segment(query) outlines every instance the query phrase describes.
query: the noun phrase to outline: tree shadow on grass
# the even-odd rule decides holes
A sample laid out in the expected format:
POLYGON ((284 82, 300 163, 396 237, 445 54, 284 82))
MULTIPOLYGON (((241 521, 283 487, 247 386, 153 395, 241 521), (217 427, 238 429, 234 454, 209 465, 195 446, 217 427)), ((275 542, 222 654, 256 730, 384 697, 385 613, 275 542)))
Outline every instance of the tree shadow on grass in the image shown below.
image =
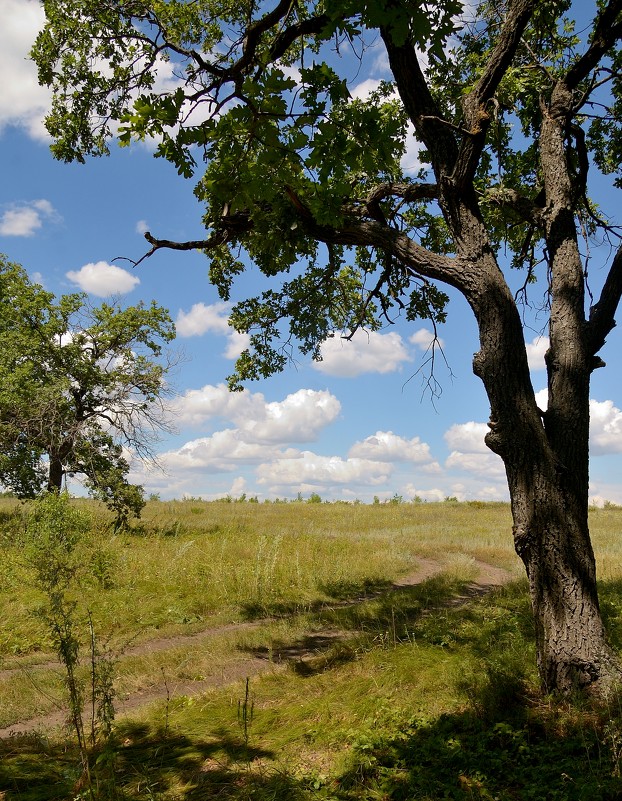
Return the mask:
MULTIPOLYGON (((433 610, 417 619, 412 633, 415 640, 464 654, 465 662, 455 682, 468 701, 462 709, 435 717, 417 718, 390 734, 363 734, 353 742, 350 765, 335 781, 332 790, 334 799, 382 798, 386 801, 449 799, 494 801, 622 801, 622 697, 600 704, 579 696, 571 703, 538 695, 531 608, 526 583, 522 580, 495 591, 467 606, 433 610)), ((622 582, 605 584, 601 589, 612 642, 618 647, 622 630, 622 582)))
POLYGON ((272 752, 252 745, 224 730, 214 732, 208 740, 193 739, 180 733, 165 732, 160 728, 150 728, 143 724, 122 723, 118 728, 117 737, 122 746, 118 751, 115 760, 115 771, 117 782, 133 798, 140 797, 141 786, 150 793, 149 797, 165 796, 167 792, 184 801, 202 801, 213 798, 235 801, 252 797, 282 798, 286 801, 294 801, 299 798, 296 781, 272 771, 260 769, 256 767, 275 756, 272 752), (277 787, 280 794, 274 795, 277 787))
POLYGON ((467 712, 443 715, 431 721, 415 721, 390 737, 364 740, 354 743, 350 766, 335 782, 334 799, 381 798, 387 801, 406 801, 412 799, 476 799, 502 801, 617 801, 622 797, 622 783, 615 773, 615 757, 589 727, 573 726, 562 733, 549 730, 541 720, 527 718, 521 722, 514 720, 486 720, 467 712))
POLYGON ((76 754, 72 754, 65 749, 51 746, 46 739, 37 735, 11 737, 0 741, 0 793, 0 797, 9 801, 54 801, 70 797, 71 790, 80 777, 79 760, 76 754))
POLYGON ((290 641, 274 640, 270 646, 240 646, 241 651, 252 654, 254 657, 278 663, 286 663, 297 675, 310 676, 347 663, 356 659, 356 643, 344 632, 330 631, 332 632, 312 634, 290 641))
POLYGON ((303 614, 309 616, 311 626, 322 626, 331 625, 342 629, 378 631, 389 624, 393 626, 398 622, 405 625, 411 624, 425 610, 458 604, 476 597, 484 592, 469 581, 441 573, 414 585, 398 586, 383 579, 348 582, 342 581, 318 585, 318 589, 327 595, 327 599, 308 602, 295 601, 272 603, 268 601, 248 602, 241 607, 243 620, 255 620, 268 617, 289 618, 303 614))
POLYGON ((327 596, 327 600, 276 602, 258 600, 241 604, 242 619, 250 621, 268 617, 285 618, 304 613, 318 613, 327 606, 340 605, 349 605, 363 602, 379 595, 389 590, 393 586, 387 579, 371 579, 367 578, 359 582, 342 581, 330 582, 317 585, 317 589, 327 596))
MULTIPOLYGON (((359 734, 351 744, 351 764, 327 787, 315 792, 309 783, 269 766, 275 754, 252 746, 227 731, 218 731, 204 740, 144 724, 121 722, 117 727, 111 772, 114 792, 96 797, 118 801, 157 800, 202 801, 213 798, 228 801, 300 801, 327 796, 338 801, 436 799, 475 799, 505 801, 611 801, 622 798, 622 702, 614 709, 581 712, 540 700, 534 688, 533 624, 525 581, 514 583, 461 607, 452 602, 462 584, 438 576, 418 586, 401 588, 360 604, 321 609, 313 622, 339 627, 333 638, 318 633, 297 643, 283 644, 284 654, 296 659, 296 648, 314 651, 309 673, 332 667, 328 655, 340 647, 354 659, 363 647, 399 647, 401 643, 423 644, 464 655, 459 675, 446 680, 456 682, 466 700, 461 709, 441 716, 415 719, 389 734, 359 734)), ((67 746, 57 747, 36 736, 0 740, 0 798, 4 801, 64 801, 75 797, 80 772, 78 755, 67 746)), ((606 582, 600 589, 614 645, 619 644, 622 627, 622 582, 606 582)))
MULTIPOLYGON (((114 743, 105 753, 105 767, 101 767, 102 760, 95 755, 91 769, 97 789, 94 798, 101 800, 129 801, 174 798, 178 801, 201 801, 214 798, 230 801, 278 799, 285 801, 298 801, 304 797, 304 792, 298 781, 281 772, 265 767, 264 761, 274 758, 273 752, 254 747, 225 731, 217 732, 205 741, 140 723, 122 722, 115 731, 114 743)), ((89 798, 81 778, 79 755, 69 745, 51 746, 42 739, 21 737, 1 742, 0 797, 5 801, 67 801, 82 792, 81 798, 89 798)))
POLYGON ((376 635, 390 629, 399 637, 407 636, 410 629, 427 610, 444 607, 468 587, 468 582, 440 574, 413 586, 394 587, 384 592, 354 602, 325 605, 315 613, 314 622, 318 625, 332 625, 344 630, 361 632, 376 635))
POLYGON ((441 575, 429 579, 417 585, 398 587, 351 601, 321 606, 316 612, 307 614, 312 632, 294 640, 274 639, 270 646, 242 647, 243 651, 257 657, 280 663, 287 662, 298 675, 309 676, 356 660, 358 653, 374 647, 396 645, 422 636, 432 644, 446 644, 449 638, 456 640, 454 626, 449 634, 447 612, 458 594, 467 599, 471 585, 464 581, 441 575))

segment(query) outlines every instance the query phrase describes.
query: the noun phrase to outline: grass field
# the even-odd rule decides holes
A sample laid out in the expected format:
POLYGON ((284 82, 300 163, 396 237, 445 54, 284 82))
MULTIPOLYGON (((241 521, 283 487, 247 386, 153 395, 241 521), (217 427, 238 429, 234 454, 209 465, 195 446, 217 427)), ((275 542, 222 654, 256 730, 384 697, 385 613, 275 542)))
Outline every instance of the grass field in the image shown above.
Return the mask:
MULTIPOLYGON (((510 512, 506 504, 398 503, 375 504, 150 502, 132 531, 113 536, 105 511, 91 500, 74 502, 91 516, 90 532, 78 548, 79 569, 72 589, 82 641, 79 680, 90 685, 88 612, 100 648, 110 655, 118 710, 111 737, 92 751, 93 795, 81 784, 82 768, 71 730, 44 728, 0 741, 0 800, 38 801, 82 798, 173 801, 208 799, 340 799, 611 799, 622 798, 622 701, 613 698, 605 707, 540 697, 537 689, 529 605, 521 567, 512 549, 510 512), (504 587, 455 602, 480 575, 483 563, 508 572, 504 587), (430 577, 410 585, 407 578, 425 569, 430 577)), ((0 729, 32 717, 52 716, 66 706, 63 671, 55 658, 48 627, 37 611, 45 601, 24 552, 26 508, 6 498, 0 504, 0 729)), ((611 507, 590 512, 603 608, 613 645, 622 650, 622 509, 611 507)))

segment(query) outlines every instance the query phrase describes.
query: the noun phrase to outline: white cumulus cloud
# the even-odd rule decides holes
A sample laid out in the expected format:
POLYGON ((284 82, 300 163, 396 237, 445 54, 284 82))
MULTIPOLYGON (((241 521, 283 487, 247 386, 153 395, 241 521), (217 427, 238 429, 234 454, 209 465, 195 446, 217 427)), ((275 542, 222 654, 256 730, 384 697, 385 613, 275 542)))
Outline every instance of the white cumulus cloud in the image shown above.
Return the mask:
POLYGON ((447 444, 451 451, 445 463, 446 469, 457 469, 473 476, 483 477, 487 476, 493 479, 501 479, 505 476, 505 472, 502 460, 485 446, 484 437, 488 430, 488 425, 471 421, 464 424, 455 424, 446 431, 444 437, 447 444))
POLYGON ((99 297, 107 297, 118 294, 124 294, 134 289, 141 282, 138 277, 119 267, 100 260, 100 262, 86 264, 80 270, 67 272, 66 277, 71 281, 76 284, 84 291, 99 297))
POLYGON ((593 455, 622 453, 622 411, 614 405, 613 401, 609 400, 601 402, 591 399, 590 404, 590 442, 593 455))
POLYGON ((405 498, 413 499, 417 497, 425 501, 431 502, 442 501, 449 494, 442 489, 434 487, 430 488, 424 488, 409 482, 403 489, 403 494, 405 498))
POLYGON ((252 393, 245 389, 240 392, 232 392, 222 383, 218 385, 206 385, 200 389, 187 390, 174 404, 174 411, 176 419, 182 424, 196 426, 202 426, 211 419, 222 418, 234 422, 252 418, 260 414, 265 402, 262 393, 252 393))
POLYGON ((38 32, 44 25, 45 17, 41 3, 36 0, 2 0, 1 8, 0 41, 0 72, 2 79, 0 90, 0 131, 10 125, 23 127, 33 139, 44 140, 49 138, 43 124, 43 118, 49 109, 50 101, 50 91, 38 85, 36 65, 28 59, 28 55, 38 32))
POLYGON ((449 470, 456 469, 468 473, 471 477, 475 477, 479 478, 483 477, 503 479, 505 475, 504 467, 500 457, 488 450, 480 453, 474 452, 468 452, 452 451, 445 463, 445 467, 449 470))
POLYGON ((227 336, 227 345, 223 353, 224 357, 228 359, 237 359, 243 351, 250 346, 250 337, 247 333, 239 332, 229 326, 228 322, 231 305, 225 302, 219 302, 212 304, 206 304, 201 302, 193 305, 188 312, 179 310, 176 322, 177 335, 184 337, 201 336, 207 333, 227 336))
POLYGON ((227 345, 223 353, 223 356, 228 359, 234 360, 238 358, 244 350, 248 349, 250 345, 250 335, 247 333, 231 330, 227 337, 227 345))
POLYGON ((410 360, 409 354, 400 335, 395 332, 383 333, 358 330, 350 341, 337 335, 326 340, 321 347, 322 361, 313 363, 314 368, 328 375, 343 377, 353 377, 366 373, 379 373, 384 374, 398 370, 402 363, 410 360))
POLYGON ((417 173, 423 165, 421 158, 421 151, 423 147, 420 141, 416 138, 414 126, 409 122, 407 126, 405 142, 405 152, 401 160, 402 169, 407 173, 417 173))
POLYGON ((47 199, 40 199, 33 201, 13 204, 3 212, 0 218, 0 235, 7 236, 29 237, 35 234, 43 225, 45 221, 56 221, 60 219, 52 204, 47 199))
POLYGON ((247 441, 243 432, 238 429, 225 429, 207 437, 199 438, 185 443, 180 449, 163 454, 159 459, 166 471, 185 470, 198 470, 215 473, 234 470, 243 464, 258 464, 268 458, 276 457, 277 451, 262 444, 247 441))
POLYGON ((259 466, 256 471, 259 484, 267 486, 271 492, 285 492, 307 491, 314 488, 330 487, 335 484, 347 486, 357 485, 370 486, 377 486, 387 481, 393 469, 391 464, 356 458, 343 459, 337 456, 322 456, 309 451, 304 451, 284 458, 280 458, 259 466))
POLYGON ((407 461, 417 463, 424 463, 432 461, 429 444, 421 441, 419 437, 415 437, 409 440, 403 438, 390 431, 386 432, 378 431, 374 435, 354 444, 350 449, 349 456, 376 460, 393 461, 407 461))
POLYGON ((231 330, 228 324, 228 318, 231 308, 230 304, 223 302, 208 305, 201 302, 193 305, 187 313, 180 309, 175 323, 178 335, 184 337, 200 336, 208 332, 220 334, 228 334, 231 330))
POLYGON ((179 422, 198 426, 206 424, 209 420, 218 418, 230 421, 235 425, 238 438, 250 443, 266 443, 308 442, 315 440, 321 431, 338 417, 341 407, 339 400, 327 390, 322 391, 303 389, 289 395, 281 401, 267 402, 262 393, 252 393, 247 390, 231 393, 223 383, 217 386, 206 385, 201 390, 188 390, 175 404, 175 415, 179 422))
POLYGON ((463 424, 455 424, 448 429, 444 436, 446 443, 450 449, 478 453, 485 453, 487 450, 484 439, 489 427, 484 423, 479 423, 471 421, 463 424))
POLYGON ((247 390, 237 393, 230 392, 225 385, 212 386, 208 385, 199 390, 191 390, 176 401, 176 421, 204 425, 216 419, 220 425, 233 424, 211 434, 188 441, 179 448, 160 455, 159 460, 167 474, 175 479, 175 487, 202 487, 204 483, 200 476, 253 470, 258 484, 270 484, 294 493, 302 490, 301 479, 317 481, 323 474, 329 483, 348 484, 348 477, 366 485, 379 481, 390 472, 391 467, 375 461, 356 459, 343 460, 338 457, 318 457, 292 448, 290 444, 315 440, 324 428, 335 420, 342 408, 338 399, 329 392, 303 389, 289 395, 280 401, 267 402, 261 393, 252 393, 247 390), (292 466, 291 478, 287 478, 288 465, 292 466))
POLYGON ((546 365, 544 359, 545 354, 549 346, 549 338, 545 336, 538 336, 533 339, 531 343, 526 343, 526 348, 529 367, 533 371, 540 371, 546 369, 546 365))
POLYGON ((429 351, 433 346, 444 348, 444 341, 440 338, 435 336, 433 332, 425 328, 421 328, 412 335, 410 336, 408 341, 424 352, 429 351))
MULTIPOLYGON (((592 455, 597 456, 611 454, 622 453, 622 411, 616 406, 612 400, 598 401, 591 398, 589 402, 590 426, 590 447, 592 455)), ((548 408, 548 389, 541 389, 535 396, 538 407, 544 411, 548 408)))
POLYGON ((337 418, 341 409, 340 401, 327 390, 319 391, 308 389, 302 389, 287 396, 283 401, 265 404, 263 416, 257 419, 244 421, 242 429, 250 439, 260 442, 308 442, 316 439, 320 432, 337 418))
POLYGON ((350 94, 353 99, 359 99, 363 101, 369 100, 371 94, 377 90, 381 83, 381 79, 372 78, 368 78, 353 86, 350 90, 350 94))

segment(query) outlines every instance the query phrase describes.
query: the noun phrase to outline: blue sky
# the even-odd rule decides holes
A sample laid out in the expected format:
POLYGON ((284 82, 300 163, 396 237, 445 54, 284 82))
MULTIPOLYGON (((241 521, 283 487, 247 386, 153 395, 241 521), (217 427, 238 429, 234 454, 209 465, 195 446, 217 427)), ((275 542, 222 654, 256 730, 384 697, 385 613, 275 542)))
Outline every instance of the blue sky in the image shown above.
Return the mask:
MULTIPOLYGON (((202 238, 201 210, 192 193, 193 183, 180 178, 173 167, 153 157, 148 146, 115 147, 110 157, 67 166, 53 161, 42 121, 49 98, 36 83, 36 72, 25 56, 43 19, 37 0, 3 0, 0 44, 0 250, 56 295, 83 290, 95 304, 113 296, 127 304, 155 300, 169 309, 179 331, 173 348, 182 359, 170 379, 177 394, 170 407, 176 432, 163 438, 157 448, 162 470, 137 465, 131 477, 163 498, 257 495, 260 499, 319 493, 323 499, 369 500, 397 495, 434 500, 446 498, 497 500, 508 498, 502 463, 482 444, 489 412, 483 387, 471 372, 471 359, 477 348, 476 326, 464 299, 450 292, 448 323, 439 330, 449 368, 437 357, 435 374, 443 392, 433 402, 425 391, 430 325, 403 321, 376 334, 359 333, 351 343, 333 338, 323 350, 324 361, 315 365, 302 356, 281 375, 249 385, 243 393, 230 394, 223 385, 245 340, 227 326, 227 309, 207 280, 208 262, 202 254, 162 251, 136 268, 116 257, 139 258, 147 248, 142 232, 149 230, 157 237, 180 240, 202 238)), ((614 329, 602 354, 608 367, 593 374, 591 494, 593 502, 622 502, 622 381, 619 329, 614 329)), ((353 73, 350 92, 364 96, 386 74, 381 50, 368 57, 365 72, 353 73)), ((543 322, 531 318, 528 338, 536 391, 546 387, 543 357, 547 339, 538 338, 543 322)), ((597 285, 607 252, 593 254, 592 278, 597 285)), ((611 193, 605 197, 614 210, 620 201, 611 193)), ((416 147, 407 156, 416 159, 416 147)))

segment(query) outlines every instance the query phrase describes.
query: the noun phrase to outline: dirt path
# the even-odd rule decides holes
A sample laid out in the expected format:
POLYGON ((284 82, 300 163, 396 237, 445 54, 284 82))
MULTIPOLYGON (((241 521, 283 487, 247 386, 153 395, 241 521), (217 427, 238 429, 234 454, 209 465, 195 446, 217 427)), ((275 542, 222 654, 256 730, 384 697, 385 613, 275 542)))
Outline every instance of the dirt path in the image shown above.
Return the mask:
MULTIPOLYGON (((196 681, 177 681, 150 687, 134 693, 130 697, 114 699, 117 714, 127 713, 155 701, 183 696, 197 696, 211 688, 225 686, 246 678, 285 669, 291 659, 301 660, 316 654, 337 638, 343 636, 342 632, 319 631, 312 632, 305 638, 303 647, 297 646, 289 654, 286 648, 280 652, 280 660, 276 662, 260 656, 241 658, 220 671, 196 681)), ((259 627, 270 620, 263 619, 258 621, 235 623, 209 628, 193 634, 159 638, 126 648, 123 653, 124 657, 165 651, 169 649, 198 645, 212 637, 231 631, 241 631, 259 627)), ((453 597, 449 603, 453 606, 461 605, 508 582, 513 577, 507 570, 476 560, 475 565, 479 572, 476 580, 470 583, 461 594, 453 597)), ((67 716, 65 707, 57 711, 27 720, 16 722, 0 730, 0 739, 43 732, 63 724, 67 716)), ((417 561, 417 570, 397 580, 390 589, 417 585, 443 572, 445 568, 437 561, 420 557, 417 561)), ((23 667, 10 668, 0 671, 0 678, 7 678, 20 672, 27 676, 37 671, 59 669, 57 660, 23 667)), ((382 594, 378 592, 357 599, 326 606, 351 606, 382 594)))

